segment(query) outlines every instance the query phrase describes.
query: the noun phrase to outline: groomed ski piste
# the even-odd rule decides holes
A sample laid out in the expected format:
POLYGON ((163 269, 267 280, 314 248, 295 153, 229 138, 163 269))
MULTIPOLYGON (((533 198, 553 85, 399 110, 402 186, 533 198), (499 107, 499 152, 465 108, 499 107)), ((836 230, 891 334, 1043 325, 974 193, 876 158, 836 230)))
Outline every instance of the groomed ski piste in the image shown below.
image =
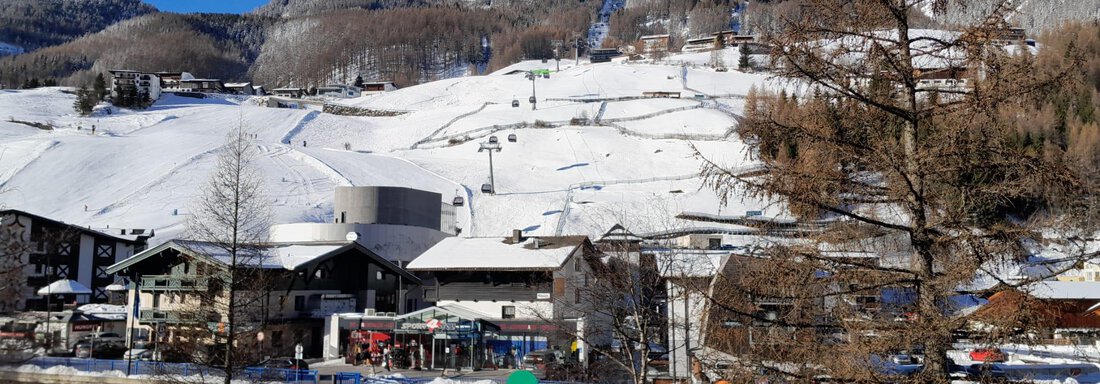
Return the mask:
MULTIPOLYGON (((361 98, 330 101, 355 107, 406 112, 393 117, 355 117, 323 113, 318 109, 281 109, 264 107, 260 97, 218 96, 198 99, 166 94, 149 109, 105 111, 102 105, 91 117, 80 117, 74 112, 72 91, 64 88, 0 90, 0 205, 95 228, 142 228, 155 230, 154 245, 185 234, 187 216, 207 181, 219 148, 238 125, 255 134, 256 164, 264 178, 274 223, 331 222, 333 191, 335 186, 401 186, 441 193, 443 203, 462 195, 467 203, 459 208, 458 223, 463 236, 504 236, 519 228, 531 235, 578 234, 597 236, 617 222, 639 233, 722 226, 674 218, 683 211, 728 216, 744 215, 748 211, 762 211, 763 218, 786 219, 783 207, 751 199, 733 198, 724 205, 699 176, 702 159, 695 153, 732 168, 753 168, 749 154, 735 132, 749 87, 766 85, 768 76, 731 70, 721 73, 707 66, 711 53, 674 55, 657 64, 619 62, 578 65, 563 59, 561 71, 535 80, 538 103, 535 111, 527 101, 533 84, 522 71, 554 67, 555 62, 521 62, 488 75, 447 79, 361 98), (496 195, 481 193, 481 185, 489 182, 488 155, 477 149, 495 135, 503 148, 493 155, 496 195), (642 98, 643 92, 680 92, 681 98, 642 98), (32 124, 48 124, 53 130, 38 129, 32 124)), ((727 49, 725 63, 736 63, 736 50, 727 49)))

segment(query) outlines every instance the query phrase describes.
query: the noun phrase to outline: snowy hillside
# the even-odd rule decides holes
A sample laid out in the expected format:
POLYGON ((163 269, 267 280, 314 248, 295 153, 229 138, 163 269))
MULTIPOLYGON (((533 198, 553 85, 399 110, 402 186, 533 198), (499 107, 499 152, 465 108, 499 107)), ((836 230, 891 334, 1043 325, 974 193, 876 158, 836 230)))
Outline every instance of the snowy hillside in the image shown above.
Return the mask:
MULTIPOLYGON (((0 205, 95 227, 155 228, 159 243, 183 232, 188 210, 212 166, 216 149, 224 142, 224 135, 241 121, 258 135, 256 140, 276 223, 331 221, 333 188, 340 185, 396 185, 435 191, 448 203, 458 194, 468 198, 458 217, 465 236, 507 235, 514 227, 545 236, 556 233, 597 235, 618 221, 640 232, 674 229, 697 224, 673 219, 685 211, 737 216, 748 210, 765 210, 765 216, 779 216, 782 209, 753 201, 733 201, 721 208, 714 193, 702 186, 692 144, 710 158, 730 165, 748 167, 744 147, 733 133, 741 107, 740 97, 765 77, 732 71, 719 74, 709 69, 689 69, 684 89, 678 66, 609 63, 566 68, 536 82, 539 104, 535 112, 527 102, 532 82, 507 69, 488 76, 450 79, 342 102, 355 106, 409 111, 397 117, 350 117, 325 114, 315 110, 271 109, 244 98, 192 99, 168 95, 148 110, 79 117, 72 112, 73 97, 58 88, 0 92, 0 191, 0 205), (499 137, 503 151, 494 154, 496 195, 481 194, 480 187, 489 180, 488 157, 476 150, 491 134, 499 137), (683 99, 639 99, 644 91, 683 91, 683 99), (50 124, 55 130, 41 130, 12 120, 50 124), (585 117, 600 125, 570 125, 585 117), (702 93, 723 96, 719 99, 702 98, 702 93), (513 97, 521 102, 518 108, 511 107, 513 97)), ((519 63, 515 68, 536 66, 540 63, 519 63)))
MULTIPOLYGON (((1047 29, 1055 28, 1067 22, 1078 21, 1082 22, 1093 21, 1100 19, 1100 6, 1096 1, 1068 0, 1018 0, 1013 3, 1015 11, 1005 15, 1010 24, 1027 29, 1029 34, 1035 35, 1047 29)), ((948 3, 947 9, 942 12, 933 12, 933 1, 923 1, 918 6, 922 12, 937 21, 949 25, 974 23, 988 16, 997 2, 988 0, 981 0, 965 3, 948 3)))

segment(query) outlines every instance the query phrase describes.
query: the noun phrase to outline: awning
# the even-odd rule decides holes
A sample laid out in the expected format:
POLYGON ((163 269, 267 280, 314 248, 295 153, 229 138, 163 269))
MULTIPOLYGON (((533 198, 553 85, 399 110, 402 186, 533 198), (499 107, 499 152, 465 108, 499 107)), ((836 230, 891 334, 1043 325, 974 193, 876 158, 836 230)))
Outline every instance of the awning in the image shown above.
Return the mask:
POLYGON ((73 280, 63 279, 54 282, 45 287, 42 288, 37 291, 37 295, 64 294, 92 294, 91 290, 82 284, 73 280))
POLYGON ((395 318, 395 333, 433 334, 437 332, 444 333, 479 333, 483 331, 499 331, 500 327, 484 319, 491 316, 454 304, 446 304, 415 311, 395 318))
POLYGON ((125 285, 116 283, 117 284, 111 284, 103 288, 107 291, 112 292, 123 292, 127 291, 127 289, 125 285))

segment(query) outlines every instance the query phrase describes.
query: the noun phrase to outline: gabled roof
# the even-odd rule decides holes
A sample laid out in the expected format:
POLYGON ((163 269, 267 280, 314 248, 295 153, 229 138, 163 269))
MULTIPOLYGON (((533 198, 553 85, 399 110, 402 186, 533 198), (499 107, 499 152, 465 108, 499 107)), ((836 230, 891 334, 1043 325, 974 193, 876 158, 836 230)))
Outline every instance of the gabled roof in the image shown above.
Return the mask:
POLYGON ((599 242, 627 242, 634 243, 641 242, 644 240, 625 228, 620 224, 615 224, 596 241, 599 242))
POLYGON ((588 245, 587 236, 562 236, 560 237, 532 237, 517 243, 512 242, 510 238, 494 237, 472 238, 449 237, 442 240, 410 263, 407 269, 417 271, 473 270, 494 271, 543 271, 560 269, 577 249, 588 245))
POLYGON ((132 245, 145 243, 134 238, 123 237, 95 230, 77 225, 65 223, 57 220, 19 210, 9 209, 5 210, 0 210, 0 216, 12 214, 18 216, 24 216, 32 218, 33 220, 46 222, 52 225, 69 227, 77 231, 94 236, 107 237, 132 245))
MULTIPOLYGON (((373 262, 413 282, 418 282, 419 279, 407 271, 376 254, 357 242, 312 242, 302 243, 265 244, 259 247, 259 255, 255 257, 248 257, 244 264, 255 268, 272 269, 299 270, 350 250, 356 250, 370 258, 373 262)), ((132 256, 107 268, 107 272, 112 274, 139 263, 148 258, 168 250, 172 250, 216 264, 229 265, 231 256, 226 250, 215 243, 176 239, 132 256)))

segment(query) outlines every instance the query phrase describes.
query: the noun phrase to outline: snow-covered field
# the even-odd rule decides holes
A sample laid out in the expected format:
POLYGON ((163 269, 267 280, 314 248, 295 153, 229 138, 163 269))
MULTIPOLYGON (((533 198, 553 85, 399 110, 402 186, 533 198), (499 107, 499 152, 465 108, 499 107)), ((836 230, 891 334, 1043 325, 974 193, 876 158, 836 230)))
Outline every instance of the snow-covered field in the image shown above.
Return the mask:
POLYGON ((783 209, 757 201, 735 199, 725 208, 697 176, 701 163, 696 148, 709 158, 732 167, 749 165, 745 147, 732 132, 741 109, 740 98, 752 86, 766 83, 763 75, 689 67, 685 90, 679 65, 613 63, 564 65, 562 71, 535 80, 539 108, 533 112, 527 102, 532 83, 521 74, 507 74, 514 69, 552 68, 554 63, 524 62, 486 76, 449 79, 338 103, 359 107, 408 111, 395 117, 351 117, 326 114, 316 110, 272 109, 244 97, 187 98, 168 95, 147 110, 106 112, 102 107, 91 117, 78 117, 73 111, 74 96, 59 88, 0 92, 0 195, 0 207, 18 209, 96 228, 155 228, 155 244, 183 233, 188 212, 205 181, 226 134, 241 124, 256 134, 257 164, 264 176, 275 223, 331 221, 333 188, 342 185, 379 185, 404 186, 438 192, 446 203, 461 195, 469 202, 457 216, 464 235, 485 236, 508 235, 512 229, 525 229, 532 234, 599 234, 617 222, 631 223, 641 232, 692 225, 672 218, 683 210, 738 215, 745 210, 764 210, 768 216, 782 216, 783 209), (481 185, 489 181, 488 156, 477 147, 491 135, 498 136, 503 149, 493 155, 497 195, 481 194, 481 185), (635 99, 647 91, 680 91, 685 99, 635 99), (713 101, 694 100, 695 92, 723 95, 721 111, 713 101), (583 118, 608 120, 608 125, 570 126, 571 119, 583 118), (42 130, 19 122, 50 124, 54 130, 42 130))

